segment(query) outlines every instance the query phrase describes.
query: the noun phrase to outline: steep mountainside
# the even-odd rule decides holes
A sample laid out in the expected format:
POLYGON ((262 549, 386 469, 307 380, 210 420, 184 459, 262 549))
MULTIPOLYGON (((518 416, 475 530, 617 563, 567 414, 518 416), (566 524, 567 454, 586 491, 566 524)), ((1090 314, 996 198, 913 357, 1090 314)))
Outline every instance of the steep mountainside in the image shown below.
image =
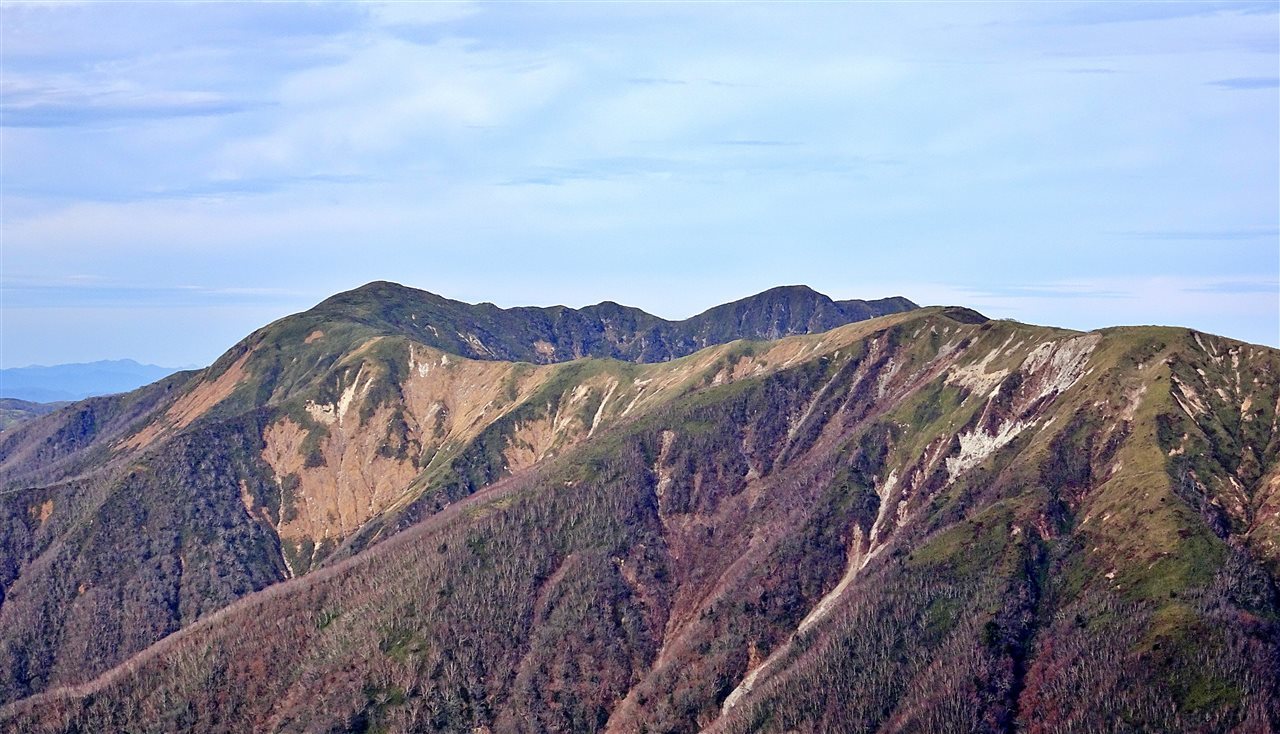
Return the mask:
POLYGON ((713 352, 664 367, 607 360, 536 365, 589 352, 645 360, 670 358, 718 340, 820 331, 882 311, 913 308, 904 298, 873 304, 833 301, 806 288, 780 288, 674 323, 611 304, 582 309, 503 309, 467 305, 389 283, 373 283, 260 329, 206 370, 178 374, 131 393, 87 400, 0 436, 0 643, 0 703, 57 685, 85 680, 236 599, 366 547, 492 482, 571 447, 622 416, 674 399, 713 352), (497 361, 510 354, 527 362, 497 361))
POLYGON ((41 685, 21 676, 36 648, 7 635, 1 668, 21 671, 8 683, 10 695, 47 690, 0 708, 0 729, 22 731, 1271 732, 1280 727, 1280 352, 1177 328, 1114 328, 1088 334, 988 320, 967 309, 922 309, 772 342, 727 343, 660 365, 594 359, 545 366, 464 359, 396 334, 376 335, 331 361, 251 339, 187 385, 161 384, 81 418, 96 438, 136 452, 93 454, 39 421, 10 476, 43 476, 52 486, 7 497, 10 524, 48 545, 19 565, 0 629, 55 630, 57 615, 85 614, 45 654, 53 656, 41 685), (76 640, 102 587, 127 609, 153 609, 146 593, 198 620, 98 677, 80 681, 67 652, 91 655, 96 639, 76 640), (49 562, 74 570, 42 578, 66 586, 64 606, 31 604, 28 568, 49 562), (119 554, 124 532, 164 539, 127 560, 78 568, 93 543, 119 554), (110 522, 56 531, 61 504, 111 509, 110 522), (127 490, 109 492, 84 481, 86 461, 120 468, 127 490), (330 562, 201 617, 199 604, 330 562), (177 563, 173 589, 144 584, 152 564, 177 563), (256 544, 279 542, 276 566, 246 562, 256 544), (192 470, 179 480, 163 462, 181 445, 192 470))

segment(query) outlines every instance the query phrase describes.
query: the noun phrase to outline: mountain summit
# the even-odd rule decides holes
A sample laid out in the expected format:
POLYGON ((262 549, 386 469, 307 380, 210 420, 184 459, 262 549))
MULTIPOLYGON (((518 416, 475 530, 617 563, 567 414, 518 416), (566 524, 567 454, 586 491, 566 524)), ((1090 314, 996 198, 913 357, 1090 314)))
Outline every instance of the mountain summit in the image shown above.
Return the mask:
POLYGON ((176 375, 129 394, 79 402, 0 435, 0 730, 30 732, 118 731, 783 732, 803 731, 1260 732, 1280 728, 1280 598, 1280 351, 1169 326, 1083 332, 990 320, 967 308, 914 308, 828 328, 859 308, 798 287, 777 289, 674 323, 611 303, 581 309, 474 306, 379 282, 257 330, 204 371, 176 375))

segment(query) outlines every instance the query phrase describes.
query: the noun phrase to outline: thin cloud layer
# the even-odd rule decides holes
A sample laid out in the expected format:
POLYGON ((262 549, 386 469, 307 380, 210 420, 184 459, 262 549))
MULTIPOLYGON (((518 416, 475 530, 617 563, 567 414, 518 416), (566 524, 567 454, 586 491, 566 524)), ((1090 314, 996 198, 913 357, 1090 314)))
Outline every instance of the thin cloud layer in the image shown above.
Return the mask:
POLYGON ((1230 90, 1238 91, 1247 90, 1272 89, 1280 87, 1280 77, 1238 77, 1211 81, 1208 84, 1230 90))
POLYGON ((4 364, 127 356, 158 363, 206 361, 259 324, 371 279, 387 278, 476 302, 584 304, 612 298, 674 318, 782 282, 806 282, 837 297, 905 296, 993 306, 1003 316, 1088 329, 1119 321, 1180 323, 1258 342, 1280 344, 1279 122, 1275 70, 1280 49, 1274 4, 750 4, 741 6, 644 4, 99 4, 6 6, 0 136, 5 151, 3 284, 23 315, 6 320, 4 364), (68 290, 25 288, 15 277, 60 284, 73 274, 182 296, 182 312, 219 322, 212 330, 176 328, 163 298, 121 292, 130 319, 67 318, 68 290), (137 344, 142 351, 108 352, 112 344, 137 344))

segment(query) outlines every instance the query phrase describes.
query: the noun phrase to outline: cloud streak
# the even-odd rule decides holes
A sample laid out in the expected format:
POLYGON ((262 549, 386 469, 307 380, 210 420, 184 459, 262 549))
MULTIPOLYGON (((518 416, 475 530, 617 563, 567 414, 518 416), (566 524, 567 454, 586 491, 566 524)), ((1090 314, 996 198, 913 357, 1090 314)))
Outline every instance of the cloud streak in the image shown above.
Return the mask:
POLYGON ((1274 89, 1280 86, 1280 77, 1235 77, 1207 82, 1208 85, 1234 91, 1242 91, 1266 89, 1274 89))
POLYGON ((89 188, 73 192, 44 190, 19 186, 9 187, 5 192, 12 197, 18 197, 103 203, 120 203, 234 197, 251 197, 283 192, 311 189, 329 189, 359 186, 376 180, 372 176, 349 174, 312 174, 307 175, 229 179, 209 179, 179 186, 132 190, 89 188))
POLYGON ((1117 233, 1130 238, 1160 241, 1192 241, 1215 242, 1274 240, 1280 238, 1280 228, 1274 227, 1246 228, 1210 230, 1138 230, 1117 233))
POLYGON ((83 91, 46 88, 47 89, 4 90, 0 104, 0 126, 15 128, 42 128, 75 127, 177 118, 231 115, 265 107, 264 103, 233 100, 216 94, 197 92, 175 92, 83 91))
POLYGON ((1230 15, 1249 16, 1275 14, 1277 10, 1274 3, 1242 1, 1184 3, 1174 2, 1088 3, 1067 5, 1065 10, 1054 22, 1066 25, 1092 25, 1145 23, 1230 15))
POLYGON ((238 306, 289 303, 295 303, 306 294, 286 288, 219 286, 188 284, 168 286, 158 286, 136 283, 106 281, 95 277, 67 277, 60 282, 15 278, 9 278, 2 284, 5 294, 5 308, 13 309, 78 308, 85 307, 130 309, 142 307, 182 307, 228 305, 238 306))

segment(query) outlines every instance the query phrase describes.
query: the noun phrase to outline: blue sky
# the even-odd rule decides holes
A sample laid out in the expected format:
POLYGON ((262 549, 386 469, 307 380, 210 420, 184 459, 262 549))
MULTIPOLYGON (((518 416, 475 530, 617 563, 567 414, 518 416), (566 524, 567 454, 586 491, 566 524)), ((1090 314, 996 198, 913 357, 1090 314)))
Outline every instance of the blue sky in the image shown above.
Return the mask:
POLYGON ((1280 345, 1280 20, 1277 3, 619 4, 46 4, 6 2, 0 7, 3 218, 3 366, 127 357, 168 365, 207 363, 250 330, 373 279, 390 279, 460 299, 510 305, 621 301, 673 319, 780 284, 805 283, 838 298, 904 295, 923 304, 959 303, 998 317, 1079 328, 1148 323, 1185 325, 1258 343, 1280 345))

